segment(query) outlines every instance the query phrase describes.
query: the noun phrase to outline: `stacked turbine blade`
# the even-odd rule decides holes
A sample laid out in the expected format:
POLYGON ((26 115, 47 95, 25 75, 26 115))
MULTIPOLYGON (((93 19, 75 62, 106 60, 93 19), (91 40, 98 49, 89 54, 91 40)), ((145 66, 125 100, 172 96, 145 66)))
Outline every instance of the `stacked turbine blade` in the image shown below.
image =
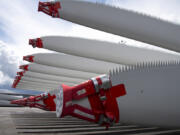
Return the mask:
POLYGON ((105 61, 124 65, 131 65, 144 62, 159 61, 178 60, 180 57, 180 55, 171 54, 161 51, 137 47, 132 46, 128 45, 114 43, 102 41, 94 40, 79 38, 72 37, 54 36, 48 36, 35 39, 33 39, 29 40, 35 42, 30 42, 31 45, 35 47, 39 47, 55 51, 62 53, 65 53, 71 55, 75 55, 81 57, 91 58, 97 60, 105 61), (41 46, 37 45, 39 40, 41 40, 41 46))
MULTIPOLYGON (((42 91, 42 94, 28 97, 11 101, 12 104, 16 104, 22 106, 36 107, 48 111, 55 111, 57 116, 61 118, 69 115, 107 127, 119 122, 146 125, 151 125, 165 127, 179 127, 180 121, 180 109, 178 104, 180 101, 179 94, 180 68, 180 57, 179 53, 170 53, 165 51, 155 50, 117 43, 94 40, 74 37, 54 36, 47 36, 28 40, 32 47, 44 48, 56 52, 48 53, 40 53, 24 56, 22 59, 31 63, 27 65, 22 65, 19 67, 22 71, 18 72, 12 87, 20 89, 42 91)), ((39 2, 39 6, 38 10, 56 18, 61 18, 75 23, 118 35, 144 42, 160 47, 180 52, 180 26, 172 23, 134 12, 105 5, 82 1, 62 0, 57 0, 50 2, 39 2)))
POLYGON ((49 2, 52 8, 44 4, 40 3, 39 6, 40 11, 44 12, 44 9, 48 9, 46 10, 49 11, 49 15, 57 18, 61 18, 72 22, 92 28, 121 36, 140 41, 147 43, 164 48, 180 52, 180 37, 179 39, 180 28, 178 24, 172 23, 156 18, 143 14, 128 10, 114 7, 102 4, 87 2, 79 0, 75 1, 69 0, 57 0, 53 2, 49 2), (57 14, 57 16, 54 16, 53 12, 57 14), (60 6, 54 6, 56 5, 62 5, 60 6))
POLYGON ((15 105, 14 103, 14 105, 10 103, 12 100, 17 100, 31 95, 20 93, 19 93, 7 90, 0 89, 0 107, 17 107, 20 105, 15 105))
POLYGON ((9 101, 19 99, 24 97, 22 96, 15 96, 11 95, 1 94, 0 97, 1 100, 8 100, 9 101))
POLYGON ((40 54, 35 54, 27 56, 26 57, 25 55, 23 59, 30 62, 44 65, 58 67, 63 68, 80 71, 88 72, 92 73, 101 74, 108 73, 111 68, 114 67, 119 67, 124 65, 119 65, 119 64, 102 61, 91 59, 88 58, 71 55, 66 54, 52 53, 38 53, 40 54))
POLYGON ((15 107, 18 105, 13 105, 9 103, 13 100, 17 100, 23 98, 23 96, 12 95, 4 94, 0 94, 0 107, 5 107, 10 106, 11 107, 15 107))
POLYGON ((46 74, 60 76, 65 76, 75 78, 88 79, 95 76, 98 76, 98 74, 87 72, 80 71, 76 70, 66 69, 68 68, 62 68, 44 65, 33 63, 32 64, 26 65, 24 65, 20 66, 20 69, 27 71, 36 72, 44 74, 46 74))

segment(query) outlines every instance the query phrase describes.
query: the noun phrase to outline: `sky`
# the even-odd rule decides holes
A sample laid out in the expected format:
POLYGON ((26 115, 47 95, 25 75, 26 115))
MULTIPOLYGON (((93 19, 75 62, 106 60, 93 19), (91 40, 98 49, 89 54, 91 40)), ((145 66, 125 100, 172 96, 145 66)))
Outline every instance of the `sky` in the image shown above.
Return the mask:
MULTIPOLYGON (((63 20, 51 17, 41 12, 37 12, 38 4, 38 0, 0 0, 0 89, 10 89, 11 85, 18 70, 19 65, 26 64, 22 59, 23 56, 35 53, 48 52, 47 50, 41 49, 35 49, 28 45, 28 40, 31 38, 35 38, 43 36, 52 35, 72 36, 93 39, 115 42, 119 42, 123 41, 124 43, 133 45, 137 46, 150 47, 149 45, 122 37, 110 34, 89 28, 82 26, 63 20)), ((179 9, 180 1, 178 0, 87 0, 85 1, 97 2, 121 8, 132 10, 143 13, 153 16, 176 23, 180 24, 180 7, 179 9)))

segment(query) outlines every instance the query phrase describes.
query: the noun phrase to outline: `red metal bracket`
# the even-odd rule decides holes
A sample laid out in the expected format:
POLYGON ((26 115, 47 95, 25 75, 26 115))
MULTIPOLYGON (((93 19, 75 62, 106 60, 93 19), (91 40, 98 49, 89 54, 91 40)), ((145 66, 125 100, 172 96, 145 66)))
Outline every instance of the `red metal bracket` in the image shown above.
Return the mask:
POLYGON ((61 6, 60 2, 56 1, 58 2, 39 2, 38 12, 39 11, 45 12, 44 13, 49 15, 55 18, 59 18, 60 17, 58 9, 62 8, 61 7, 61 6))
POLYGON ((17 72, 17 75, 22 76, 24 76, 25 71, 20 71, 22 72, 17 72))
POLYGON ((27 71, 28 71, 28 69, 29 65, 23 65, 19 66, 19 68, 24 70, 27 71))
POLYGON ((20 82, 21 78, 21 76, 16 76, 13 83, 11 87, 14 88, 16 88, 17 84, 20 82))
POLYGON ((34 62, 33 58, 35 57, 31 55, 28 56, 24 56, 23 59, 24 60, 28 61, 29 62, 34 62))
POLYGON ((16 75, 15 80, 21 80, 21 76, 17 76, 16 75))
POLYGON ((27 98, 20 99, 11 101, 11 104, 16 104, 22 106, 26 106, 38 108, 49 111, 54 111, 56 110, 56 106, 54 101, 54 97, 55 99, 56 97, 57 96, 53 95, 52 96, 48 93, 49 94, 45 93, 43 94, 42 94, 35 96, 31 96, 27 98))
POLYGON ((93 121, 100 124, 100 125, 105 126, 107 128, 113 124, 119 122, 119 110, 118 105, 116 99, 118 97, 126 95, 126 91, 124 85, 122 84, 115 86, 112 87, 111 82, 108 76, 104 75, 101 76, 96 78, 92 78, 92 79, 73 87, 65 86, 67 85, 62 85, 64 98, 63 101, 63 111, 61 116, 59 117, 63 117, 67 115, 72 115, 85 120, 92 121, 93 121), (72 104, 73 100, 79 100, 83 98, 88 97, 92 110, 86 109, 88 108, 78 107, 74 104, 72 104), (84 118, 84 116, 82 116, 73 112, 73 110, 79 110, 82 112, 95 116, 95 119, 84 118))
POLYGON ((29 45, 32 45, 34 47, 32 48, 38 47, 39 48, 43 48, 43 43, 41 39, 39 38, 35 39, 29 39, 29 45))

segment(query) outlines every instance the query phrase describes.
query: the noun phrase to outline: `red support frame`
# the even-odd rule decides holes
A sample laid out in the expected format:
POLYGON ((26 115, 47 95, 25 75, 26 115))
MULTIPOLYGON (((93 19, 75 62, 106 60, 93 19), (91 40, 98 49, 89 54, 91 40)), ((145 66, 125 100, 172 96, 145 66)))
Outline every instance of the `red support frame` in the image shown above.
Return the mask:
POLYGON ((44 12, 46 14, 51 16, 55 18, 60 18, 60 15, 58 9, 62 8, 61 7, 61 6, 60 2, 39 2, 38 12, 39 11, 44 12))

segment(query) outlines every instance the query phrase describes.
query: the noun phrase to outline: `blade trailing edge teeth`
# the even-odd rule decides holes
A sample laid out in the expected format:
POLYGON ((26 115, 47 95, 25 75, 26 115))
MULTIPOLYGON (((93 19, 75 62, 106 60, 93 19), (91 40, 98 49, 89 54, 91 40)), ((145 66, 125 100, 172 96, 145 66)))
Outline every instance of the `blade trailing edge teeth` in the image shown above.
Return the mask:
POLYGON ((159 68, 167 67, 172 66, 180 66, 180 60, 176 60, 174 61, 164 61, 166 62, 160 61, 148 62, 138 63, 135 65, 129 65, 117 68, 112 69, 109 71, 110 75, 110 76, 114 76, 120 74, 122 72, 126 72, 136 70, 142 71, 144 69, 159 68))

